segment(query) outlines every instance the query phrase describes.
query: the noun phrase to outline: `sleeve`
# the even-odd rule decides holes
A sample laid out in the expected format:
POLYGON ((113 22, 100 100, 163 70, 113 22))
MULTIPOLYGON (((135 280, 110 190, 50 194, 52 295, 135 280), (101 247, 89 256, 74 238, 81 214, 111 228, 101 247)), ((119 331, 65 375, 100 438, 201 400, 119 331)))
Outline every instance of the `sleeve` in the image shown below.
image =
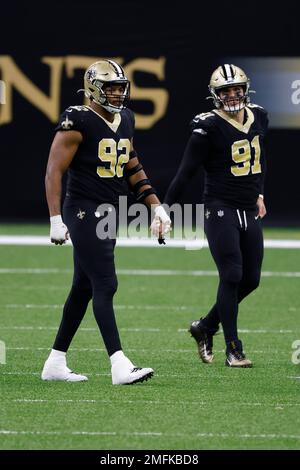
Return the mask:
POLYGON ((62 113, 55 129, 55 131, 66 131, 73 130, 81 132, 83 135, 84 127, 84 121, 81 115, 81 112, 72 107, 69 107, 62 113))
POLYGON ((258 109, 261 115, 261 123, 263 128, 264 134, 266 134, 268 130, 269 123, 269 119, 267 110, 261 107, 258 107, 258 109))
POLYGON ((264 195, 264 188, 266 173, 266 163, 265 160, 263 164, 262 162, 262 170, 260 184, 260 190, 259 194, 264 195))
POLYGON ((123 116, 126 117, 130 138, 132 138, 134 137, 135 129, 135 116, 132 110, 128 108, 126 108, 122 113, 123 116))
POLYGON ((129 119, 133 128, 133 132, 135 128, 135 116, 132 110, 131 109, 127 109, 129 119))
POLYGON ((262 118, 264 133, 264 148, 263 157, 261 161, 261 170, 260 191, 259 195, 260 194, 264 195, 264 188, 266 175, 267 171, 266 152, 266 135, 268 130, 269 120, 267 111, 264 108, 262 111, 262 118))
MULTIPOLYGON (((128 120, 130 130, 130 134, 132 140, 133 139, 135 130, 135 116, 132 110, 131 110, 127 108, 125 111, 126 113, 126 117, 128 120)), ((134 148, 130 151, 129 156, 129 158, 130 160, 137 157, 139 158, 139 156, 136 150, 134 148)))
POLYGON ((176 175, 169 187, 166 194, 164 202, 170 206, 179 199, 185 188, 188 184, 190 179, 194 176, 201 165, 203 165, 209 154, 209 140, 206 134, 202 134, 201 132, 196 132, 195 128, 186 146, 182 160, 176 175))
POLYGON ((191 132, 198 132, 204 134, 209 132, 209 130, 213 128, 215 120, 215 114, 211 112, 208 112, 204 113, 200 113, 196 115, 190 123, 190 128, 191 132))

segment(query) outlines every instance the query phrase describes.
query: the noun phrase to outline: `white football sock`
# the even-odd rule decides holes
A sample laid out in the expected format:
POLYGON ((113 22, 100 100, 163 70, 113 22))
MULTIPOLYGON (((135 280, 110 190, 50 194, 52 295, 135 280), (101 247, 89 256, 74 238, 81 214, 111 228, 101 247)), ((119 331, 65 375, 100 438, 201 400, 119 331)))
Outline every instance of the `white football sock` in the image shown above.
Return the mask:
POLYGON ((123 359, 126 359, 126 357, 123 352, 124 351, 120 350, 118 351, 117 351, 113 354, 110 357, 111 365, 116 364, 114 363, 118 362, 123 359))
POLYGON ((49 355, 48 359, 57 360, 61 360, 66 358, 66 352, 60 351, 53 349, 52 349, 49 355))

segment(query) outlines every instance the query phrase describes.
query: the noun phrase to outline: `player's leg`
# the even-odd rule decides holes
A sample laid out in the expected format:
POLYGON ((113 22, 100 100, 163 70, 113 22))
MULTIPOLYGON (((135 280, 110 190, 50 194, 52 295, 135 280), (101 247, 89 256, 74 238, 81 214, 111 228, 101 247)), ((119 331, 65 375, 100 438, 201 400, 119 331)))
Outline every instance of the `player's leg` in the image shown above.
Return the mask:
POLYGON ((239 286, 238 294, 239 302, 241 301, 259 286, 264 251, 263 234, 260 219, 255 219, 256 212, 252 211, 246 211, 247 230, 241 232, 241 249, 243 261, 243 274, 241 282, 239 286))
POLYGON ((239 248, 239 229, 234 212, 228 208, 213 207, 206 210, 207 215, 205 221, 205 230, 211 253, 217 266, 220 277, 216 303, 209 312, 207 316, 193 323, 190 330, 192 335, 198 343, 199 355, 203 362, 212 362, 213 358, 212 349, 213 335, 217 332, 220 321, 222 324, 226 343, 237 339, 237 314, 238 310, 237 301, 237 292, 238 286, 242 273, 242 264, 241 254, 239 248))
POLYGON ((218 268, 220 280, 217 295, 216 308, 222 324, 226 346, 226 358, 225 365, 232 367, 252 367, 251 361, 244 356, 242 342, 238 339, 237 322, 239 297, 238 299, 239 286, 242 278, 243 268, 242 253, 240 247, 240 241, 242 230, 240 225, 237 210, 225 208, 221 212, 217 210, 212 219, 211 223, 207 225, 206 231, 211 253, 218 268))
MULTIPOLYGON (((99 219, 94 215, 97 209, 97 205, 90 202, 83 202, 80 208, 86 215, 81 219, 77 219, 76 223, 78 227, 74 234, 71 233, 71 238, 82 267, 91 282, 93 294, 93 309, 95 317, 112 364, 112 378, 114 384, 128 383, 132 383, 145 380, 153 375, 153 370, 149 368, 136 368, 123 353, 113 307, 113 298, 117 288, 117 280, 114 262, 114 255, 115 239, 101 239, 97 236, 96 229, 99 219)), ((79 210, 79 206, 74 212, 74 219, 79 210)))
MULTIPOLYGON (((238 288, 238 301, 239 303, 254 290, 258 287, 260 279, 263 256, 263 237, 260 220, 255 219, 256 211, 248 211, 244 214, 244 225, 241 231, 240 242, 243 264, 243 272, 241 281, 238 288)), ((230 361, 236 362, 236 355, 234 352, 230 351, 227 357, 227 365, 231 365, 230 361)), ((235 346, 241 351, 243 351, 242 343, 235 343, 235 346)), ((243 358, 242 363, 248 362, 243 352, 241 353, 243 358)), ((252 366, 251 362, 243 367, 250 367, 252 366)))
POLYGON ((92 287, 88 278, 81 267, 75 249, 73 254, 74 264, 74 271, 72 287, 64 306, 62 318, 52 349, 48 358, 45 363, 42 374, 43 380, 52 380, 81 381, 88 380, 85 376, 73 372, 67 367, 66 360, 66 353, 73 338, 85 314, 88 304, 92 297, 92 287))
MULTIPOLYGON (((248 226, 246 231, 242 231, 240 243, 243 263, 243 272, 242 279, 239 285, 238 292, 238 301, 239 303, 254 290, 258 287, 260 280, 261 268, 263 257, 263 236, 260 219, 255 219, 256 213, 249 211, 247 215, 248 226)), ((218 325, 220 321, 216 303, 206 316, 203 320, 203 325, 214 334, 218 329, 218 325)))
MULTIPOLYGON (((217 293, 216 306, 217 311, 216 322, 218 317, 223 327, 226 344, 237 339, 237 323, 238 305, 237 298, 238 286, 242 276, 242 258, 240 248, 240 231, 237 223, 235 211, 231 209, 225 208, 221 212, 214 209, 206 225, 206 233, 210 250, 219 272, 219 284, 217 293), (223 215, 219 217, 218 212, 223 215)), ((208 326, 205 319, 203 319, 204 325, 208 326)))
MULTIPOLYGON (((216 209, 214 208, 210 210, 209 218, 206 220, 205 229, 211 253, 217 266, 219 273, 219 284, 216 303, 206 318, 201 319, 198 325, 192 323, 191 332, 197 342, 196 333, 196 328, 206 331, 206 336, 210 338, 212 343, 212 336, 216 332, 219 320, 222 324, 226 345, 227 359, 231 354, 233 349, 236 354, 237 360, 231 360, 229 365, 239 367, 250 367, 250 361, 244 359, 242 351, 242 345, 238 338, 237 327, 238 305, 238 289, 242 276, 242 255, 240 249, 240 228, 236 211, 232 209, 226 208, 216 209)), ((199 353, 203 362, 210 362, 204 359, 199 347, 199 353)))
POLYGON ((86 312, 88 304, 92 297, 92 287, 89 278, 88 278, 80 265, 75 248, 73 256, 74 260, 74 273, 72 286, 69 294, 64 306, 62 319, 53 347, 53 349, 66 352, 86 312))
POLYGON ((115 240, 98 240, 95 232, 95 238, 92 243, 90 242, 88 247, 85 251, 86 255, 86 269, 89 274, 91 281, 93 293, 93 312, 107 351, 110 356, 122 349, 113 306, 113 298, 117 290, 118 283, 115 270, 114 259, 114 252, 115 240))

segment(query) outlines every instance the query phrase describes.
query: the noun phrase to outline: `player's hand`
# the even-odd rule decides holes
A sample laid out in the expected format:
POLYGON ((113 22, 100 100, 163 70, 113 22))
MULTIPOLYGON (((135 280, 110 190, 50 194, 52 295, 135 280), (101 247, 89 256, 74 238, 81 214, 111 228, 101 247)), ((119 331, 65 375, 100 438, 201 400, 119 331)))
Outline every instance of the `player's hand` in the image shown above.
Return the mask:
POLYGON ((163 207, 163 206, 160 205, 154 208, 154 218, 150 226, 152 235, 158 238, 162 238, 163 236, 171 231, 171 220, 170 218, 163 207))
POLYGON ((58 215, 50 217, 50 236, 51 242, 56 244, 57 245, 61 245, 65 243, 69 238, 69 235, 68 230, 66 226, 63 222, 61 216, 62 215, 58 215))
POLYGON ((258 208, 258 213, 257 217, 260 217, 262 219, 266 214, 267 213, 266 208, 264 203, 264 199, 260 196, 259 196, 256 203, 258 208))

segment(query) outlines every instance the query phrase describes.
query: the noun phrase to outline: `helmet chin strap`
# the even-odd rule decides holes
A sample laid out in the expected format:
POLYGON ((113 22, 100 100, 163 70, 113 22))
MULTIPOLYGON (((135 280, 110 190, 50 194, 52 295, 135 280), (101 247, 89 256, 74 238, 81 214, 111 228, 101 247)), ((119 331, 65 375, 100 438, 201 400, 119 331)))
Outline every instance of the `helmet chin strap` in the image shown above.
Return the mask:
POLYGON ((109 112, 113 114, 116 114, 121 112, 123 110, 119 108, 116 108, 110 105, 106 105, 100 104, 100 106, 101 106, 109 112))

